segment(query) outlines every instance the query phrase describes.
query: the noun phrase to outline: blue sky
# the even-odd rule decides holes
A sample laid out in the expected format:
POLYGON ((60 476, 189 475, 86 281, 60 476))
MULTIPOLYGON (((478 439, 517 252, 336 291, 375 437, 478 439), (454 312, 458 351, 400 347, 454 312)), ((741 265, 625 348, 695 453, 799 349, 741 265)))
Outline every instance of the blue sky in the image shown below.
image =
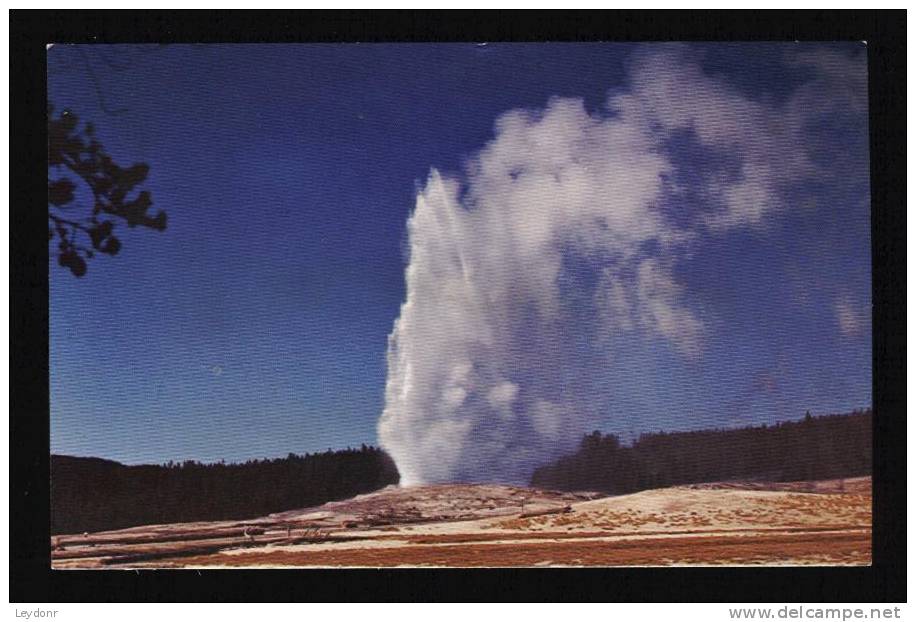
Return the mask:
MULTIPOLYGON (((386 346, 406 293, 407 220, 432 168, 460 177, 467 161, 494 139, 496 119, 511 109, 541 110, 555 97, 581 98, 586 111, 599 115, 610 93, 628 91, 631 66, 645 48, 609 44, 256 45, 53 47, 49 53, 49 100, 94 123, 98 137, 119 163, 148 162, 154 207, 168 212, 167 231, 123 231, 121 254, 92 260, 82 280, 51 263, 51 446, 54 453, 98 456, 134 463, 187 459, 231 461, 376 443, 378 418, 385 406, 386 346)), ((628 437, 649 430, 757 424, 867 406, 871 403, 870 257, 868 192, 867 115, 863 112, 805 125, 803 150, 832 175, 807 176, 780 184, 780 208, 769 211, 763 224, 704 235, 670 269, 684 303, 703 323, 702 354, 690 355, 640 331, 619 331, 604 343, 616 353, 594 380, 612 387, 599 428, 628 437)), ((855 61, 865 53, 859 44, 805 45, 696 45, 686 50, 706 74, 751 102, 778 110, 815 79, 818 65, 792 62, 796 50, 855 61)), ((674 223, 693 223, 717 201, 708 194, 709 179, 733 174, 735 154, 703 143, 700 128, 666 134, 663 148, 674 165, 661 206, 674 223)))

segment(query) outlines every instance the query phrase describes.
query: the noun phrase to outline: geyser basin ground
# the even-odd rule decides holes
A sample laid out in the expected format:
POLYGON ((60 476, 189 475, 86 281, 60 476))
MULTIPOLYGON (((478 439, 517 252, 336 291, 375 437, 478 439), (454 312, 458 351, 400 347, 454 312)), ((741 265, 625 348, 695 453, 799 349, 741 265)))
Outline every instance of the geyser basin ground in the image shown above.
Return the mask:
POLYGON ((597 498, 593 493, 563 493, 499 485, 447 485, 401 488, 395 487, 314 508, 281 513, 255 520, 147 526, 98 534, 63 536, 53 541, 53 568, 228 567, 550 566, 705 565, 868 565, 871 561, 871 478, 814 482, 706 484, 651 490, 625 496, 597 498))

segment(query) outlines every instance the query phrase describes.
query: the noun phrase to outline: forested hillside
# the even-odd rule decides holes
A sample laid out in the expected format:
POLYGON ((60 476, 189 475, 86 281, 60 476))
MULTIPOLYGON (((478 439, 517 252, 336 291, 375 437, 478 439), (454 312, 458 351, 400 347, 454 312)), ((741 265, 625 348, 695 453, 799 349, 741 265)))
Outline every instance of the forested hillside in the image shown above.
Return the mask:
POLYGON ((290 455, 283 459, 249 461, 236 464, 205 464, 189 461, 178 464, 128 466, 108 460, 51 455, 51 530, 53 534, 106 530, 146 524, 260 517, 273 512, 306 507, 375 490, 400 481, 394 462, 382 450, 365 445, 361 448, 307 455, 290 455))
POLYGON ((799 421, 736 429, 644 434, 630 446, 623 446, 618 437, 595 432, 584 437, 577 452, 536 470, 531 481, 537 487, 561 490, 587 490, 619 494, 673 485, 734 479, 762 479, 776 481, 827 479, 871 474, 872 456, 872 413, 869 409, 848 414, 813 417, 809 415, 799 421))

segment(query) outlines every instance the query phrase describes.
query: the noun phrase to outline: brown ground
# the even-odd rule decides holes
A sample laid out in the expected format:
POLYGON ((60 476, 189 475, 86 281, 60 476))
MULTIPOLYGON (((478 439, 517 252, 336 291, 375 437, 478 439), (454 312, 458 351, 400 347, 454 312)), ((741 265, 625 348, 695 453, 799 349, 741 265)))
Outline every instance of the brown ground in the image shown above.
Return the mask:
POLYGON ((871 561, 871 510, 870 477, 822 482, 704 484, 647 491, 630 495, 598 498, 593 493, 571 494, 495 485, 455 485, 389 489, 316 508, 278 514, 253 521, 164 525, 53 539, 52 566, 58 568, 220 567, 451 566, 565 566, 813 564, 868 565, 871 561))

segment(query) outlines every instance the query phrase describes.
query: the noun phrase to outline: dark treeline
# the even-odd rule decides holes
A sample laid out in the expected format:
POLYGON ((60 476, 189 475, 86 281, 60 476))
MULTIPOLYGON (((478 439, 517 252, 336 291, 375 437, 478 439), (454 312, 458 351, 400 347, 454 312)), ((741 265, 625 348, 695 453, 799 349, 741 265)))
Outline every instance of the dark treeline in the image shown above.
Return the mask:
POLYGON ((228 464, 204 464, 192 461, 162 465, 127 466, 110 460, 51 455, 51 534, 75 533, 115 529, 146 524, 252 518, 275 512, 307 507, 372 491, 400 481, 394 462, 380 449, 363 445, 358 449, 302 455, 289 454, 288 458, 228 464))
POLYGON ((847 414, 812 417, 809 413, 800 421, 736 429, 644 434, 630 446, 623 446, 616 436, 595 432, 584 437, 577 452, 536 470, 531 479, 534 487, 563 490, 585 490, 619 494, 672 485, 740 479, 754 479, 774 481, 811 480, 870 475, 872 462, 872 411, 868 409, 847 414))

